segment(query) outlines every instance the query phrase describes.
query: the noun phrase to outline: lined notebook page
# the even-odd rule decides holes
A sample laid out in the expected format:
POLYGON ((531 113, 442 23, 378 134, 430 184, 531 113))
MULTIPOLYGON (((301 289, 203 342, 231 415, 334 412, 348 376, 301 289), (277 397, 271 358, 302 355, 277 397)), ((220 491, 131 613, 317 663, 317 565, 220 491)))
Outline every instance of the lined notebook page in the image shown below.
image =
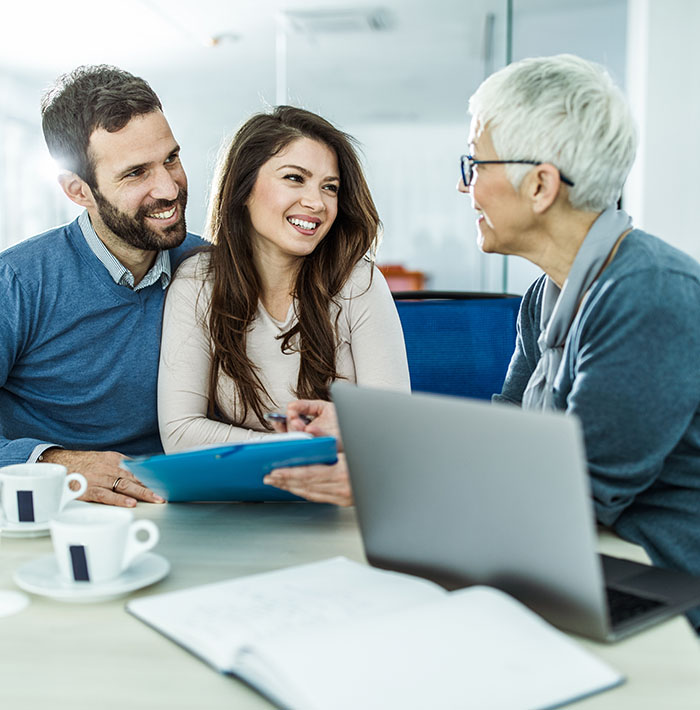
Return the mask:
POLYGON ((294 707, 309 710, 365 710, 395 708, 410 710, 469 708, 481 710, 530 710, 552 708, 621 683, 622 676, 518 602, 499 591, 484 587, 476 587, 451 593, 441 599, 364 621, 341 624, 328 633, 320 630, 307 634, 265 639, 244 653, 239 666, 245 671, 248 664, 254 675, 264 672, 275 679, 278 689, 289 688, 289 698, 296 698, 294 707))
POLYGON ((401 608, 417 605, 448 594, 442 588, 428 581, 398 573, 382 572, 344 558, 335 558, 319 562, 192 588, 176 592, 135 599, 127 604, 129 611, 199 655, 220 670, 234 670, 237 649, 261 638, 288 633, 299 634, 352 620, 371 617, 401 608))

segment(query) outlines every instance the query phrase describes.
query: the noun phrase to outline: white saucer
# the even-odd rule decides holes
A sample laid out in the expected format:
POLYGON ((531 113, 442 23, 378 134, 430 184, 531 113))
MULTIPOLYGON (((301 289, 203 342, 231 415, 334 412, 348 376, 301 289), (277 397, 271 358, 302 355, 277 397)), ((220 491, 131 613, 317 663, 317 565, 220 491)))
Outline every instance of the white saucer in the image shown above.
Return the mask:
POLYGON ((19 612, 29 605, 30 601, 28 595, 12 590, 0 589, 0 617, 9 616, 19 612))
POLYGON ((170 569, 170 563, 162 556, 152 553, 145 553, 116 579, 101 583, 71 582, 65 581, 60 577, 56 560, 54 555, 43 556, 26 563, 16 570, 13 576, 15 583, 23 590, 60 601, 71 602, 98 602, 117 598, 158 581, 167 575, 170 569))
POLYGON ((10 522, 0 518, 0 537, 35 537, 48 536, 50 533, 48 521, 40 522, 10 522))
MULTIPOLYGON (((28 538, 46 536, 50 535, 49 521, 39 522, 11 522, 0 517, 0 537, 14 537, 19 538, 24 537, 28 538)), ((89 503, 74 500, 68 503, 63 510, 81 506, 90 505, 89 503)))

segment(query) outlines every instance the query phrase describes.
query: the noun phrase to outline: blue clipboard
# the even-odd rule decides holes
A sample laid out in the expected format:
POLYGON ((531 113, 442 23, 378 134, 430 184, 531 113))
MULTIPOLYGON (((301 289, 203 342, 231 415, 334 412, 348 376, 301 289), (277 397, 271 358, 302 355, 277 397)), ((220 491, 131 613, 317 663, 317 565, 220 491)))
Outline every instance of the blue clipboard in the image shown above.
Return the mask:
POLYGON ((170 502, 199 501, 285 501, 302 499, 286 491, 264 484, 261 479, 274 468, 314 464, 331 464, 337 462, 337 445, 335 437, 299 438, 278 439, 272 436, 265 440, 222 445, 216 447, 179 453, 137 457, 125 460, 121 463, 144 484, 170 502))

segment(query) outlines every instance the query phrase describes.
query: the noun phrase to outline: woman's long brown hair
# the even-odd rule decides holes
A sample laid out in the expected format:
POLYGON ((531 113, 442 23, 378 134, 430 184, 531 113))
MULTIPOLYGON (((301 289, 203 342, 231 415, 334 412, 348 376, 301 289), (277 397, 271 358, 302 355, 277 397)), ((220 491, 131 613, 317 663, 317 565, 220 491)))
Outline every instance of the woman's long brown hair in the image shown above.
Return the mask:
POLYGON ((261 281, 254 264, 250 221, 246 204, 262 165, 298 138, 309 138, 327 145, 336 154, 340 175, 337 216, 329 231, 313 252, 303 258, 294 287, 296 324, 280 336, 282 352, 300 352, 300 367, 295 393, 298 398, 328 399, 330 382, 338 378, 336 366, 336 322, 332 323, 330 308, 358 261, 367 255, 374 259, 380 221, 351 138, 324 119, 310 112, 290 106, 278 106, 271 113, 254 115, 238 131, 220 161, 209 212, 208 231, 212 239, 210 275, 214 280, 209 318, 212 347, 212 363, 209 381, 209 417, 226 420, 217 399, 218 376, 222 371, 236 383, 242 408, 230 423, 242 425, 251 409, 264 427, 269 428, 263 417, 271 399, 261 380, 259 369, 247 355, 247 337, 256 315, 261 292, 261 281))

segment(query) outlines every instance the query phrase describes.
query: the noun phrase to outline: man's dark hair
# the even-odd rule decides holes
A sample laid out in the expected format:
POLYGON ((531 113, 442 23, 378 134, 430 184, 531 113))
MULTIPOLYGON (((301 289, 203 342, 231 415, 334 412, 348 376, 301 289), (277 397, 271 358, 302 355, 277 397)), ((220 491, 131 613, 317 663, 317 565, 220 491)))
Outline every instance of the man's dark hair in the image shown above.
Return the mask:
POLYGON ((41 101, 42 128, 49 152, 61 167, 75 173, 88 183, 92 188, 96 188, 95 166, 88 149, 90 137, 97 128, 111 132, 119 131, 134 117, 162 109, 161 102, 146 81, 116 67, 107 65, 85 65, 60 76, 44 94, 41 101))

